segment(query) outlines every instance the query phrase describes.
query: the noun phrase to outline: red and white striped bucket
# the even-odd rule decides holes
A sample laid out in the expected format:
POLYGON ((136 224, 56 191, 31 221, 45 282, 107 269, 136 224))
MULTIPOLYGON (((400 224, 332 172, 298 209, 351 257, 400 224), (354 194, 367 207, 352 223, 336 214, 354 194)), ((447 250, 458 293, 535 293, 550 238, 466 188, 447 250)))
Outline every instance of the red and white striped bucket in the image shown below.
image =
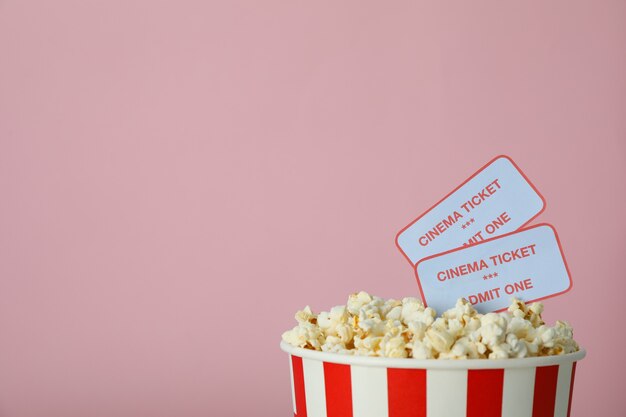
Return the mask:
POLYGON ((586 355, 584 350, 566 355, 518 359, 488 360, 427 360, 368 357, 334 354, 292 347, 282 341, 281 349, 289 353, 294 411, 295 417, 568 417, 570 413, 576 363, 586 355))

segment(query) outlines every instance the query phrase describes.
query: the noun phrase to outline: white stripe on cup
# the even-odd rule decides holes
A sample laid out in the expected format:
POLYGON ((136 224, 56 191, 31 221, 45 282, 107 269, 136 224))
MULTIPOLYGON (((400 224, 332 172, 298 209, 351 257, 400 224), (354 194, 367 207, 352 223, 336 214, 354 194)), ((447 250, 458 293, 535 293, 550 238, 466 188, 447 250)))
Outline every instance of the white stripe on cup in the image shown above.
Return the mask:
POLYGON ((353 406, 353 417, 388 417, 388 399, 387 372, 387 368, 381 368, 358 366, 352 365, 351 370, 352 398, 353 406))
POLYGON ((323 362, 315 360, 303 358, 303 369, 305 390, 307 413, 308 417, 326 417, 326 403, 323 362))
POLYGON ((465 417, 467 405, 467 387, 468 381, 467 370, 427 370, 427 413, 428 417, 465 417))
POLYGON ((535 379, 536 368, 511 368, 505 369, 504 376, 503 396, 502 413, 502 417, 532 417, 535 379))
POLYGON ((571 381, 572 365, 571 361, 570 363, 559 364, 559 368, 557 386, 554 417, 567 417, 568 409, 570 385, 571 381))
POLYGON ((292 401, 293 406, 294 414, 297 414, 296 405, 295 388, 294 383, 293 364, 292 357, 293 356, 289 355, 289 359, 290 379, 291 383, 292 401))

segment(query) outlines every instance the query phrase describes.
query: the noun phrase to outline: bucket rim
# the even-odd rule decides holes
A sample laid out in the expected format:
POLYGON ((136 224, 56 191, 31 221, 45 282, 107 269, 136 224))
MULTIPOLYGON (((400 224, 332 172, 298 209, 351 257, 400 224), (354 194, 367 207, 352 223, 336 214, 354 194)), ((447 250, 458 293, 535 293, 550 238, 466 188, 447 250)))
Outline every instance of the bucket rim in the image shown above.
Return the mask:
POLYGON ((568 354, 525 358, 503 359, 428 359, 394 358, 359 356, 325 352, 295 347, 281 340, 280 349, 293 356, 331 363, 372 367, 418 369, 446 369, 450 370, 471 369, 496 369, 519 368, 532 368, 546 366, 557 365, 579 361, 586 356, 586 350, 581 348, 576 352, 568 354))

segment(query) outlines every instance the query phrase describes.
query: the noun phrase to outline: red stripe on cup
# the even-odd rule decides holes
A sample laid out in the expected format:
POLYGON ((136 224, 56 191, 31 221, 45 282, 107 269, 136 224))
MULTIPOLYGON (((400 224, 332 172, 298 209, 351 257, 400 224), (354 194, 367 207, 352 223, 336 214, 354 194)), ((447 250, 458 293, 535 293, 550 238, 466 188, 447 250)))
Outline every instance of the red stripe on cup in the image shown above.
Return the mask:
POLYGON ((571 377, 569 395, 568 406, 568 410, 567 417, 570 417, 572 400, 573 391, 575 376, 576 366, 577 362, 574 362, 572 366, 572 370, 571 377))
POLYGON ((503 384, 504 382, 504 369, 485 369, 481 370, 468 370, 468 377, 467 402, 467 417, 501 417, 502 413, 503 384))
POLYGON ((306 400, 304 382, 304 377, 303 366, 301 357, 291 356, 294 382, 294 387, 296 407, 296 413, 293 417, 307 417, 306 400))
POLYGON ((401 369, 389 368, 387 371, 389 417, 426 417, 426 370, 416 369, 401 369))
POLYGON ((553 417, 554 415, 559 366, 557 365, 551 365, 553 366, 536 367, 533 406, 533 410, 532 417, 553 417))
POLYGON ((349 365, 330 363, 324 362, 324 376, 326 401, 327 417, 352 417, 352 399, 351 376, 351 371, 349 365))

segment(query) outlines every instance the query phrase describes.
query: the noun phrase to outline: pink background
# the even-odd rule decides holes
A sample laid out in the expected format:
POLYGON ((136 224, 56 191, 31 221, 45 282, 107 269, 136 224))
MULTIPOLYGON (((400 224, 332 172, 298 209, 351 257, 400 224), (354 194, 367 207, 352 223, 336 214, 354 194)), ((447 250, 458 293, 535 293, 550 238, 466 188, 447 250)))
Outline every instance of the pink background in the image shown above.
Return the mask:
POLYGON ((287 357, 277 348, 281 332, 293 325, 292 313, 309 302, 317 310, 343 302, 348 293, 363 289, 387 298, 418 294, 412 271, 393 244, 396 232, 498 153, 510 154, 546 196, 548 208, 538 220, 556 225, 574 277, 572 292, 546 302, 547 320, 568 319, 590 355, 578 368, 573 417, 625 415, 624 292, 626 141, 626 1, 431 2, 155 1, 5 1, 0 2, 0 415, 4 417, 167 416, 291 416, 287 357))

